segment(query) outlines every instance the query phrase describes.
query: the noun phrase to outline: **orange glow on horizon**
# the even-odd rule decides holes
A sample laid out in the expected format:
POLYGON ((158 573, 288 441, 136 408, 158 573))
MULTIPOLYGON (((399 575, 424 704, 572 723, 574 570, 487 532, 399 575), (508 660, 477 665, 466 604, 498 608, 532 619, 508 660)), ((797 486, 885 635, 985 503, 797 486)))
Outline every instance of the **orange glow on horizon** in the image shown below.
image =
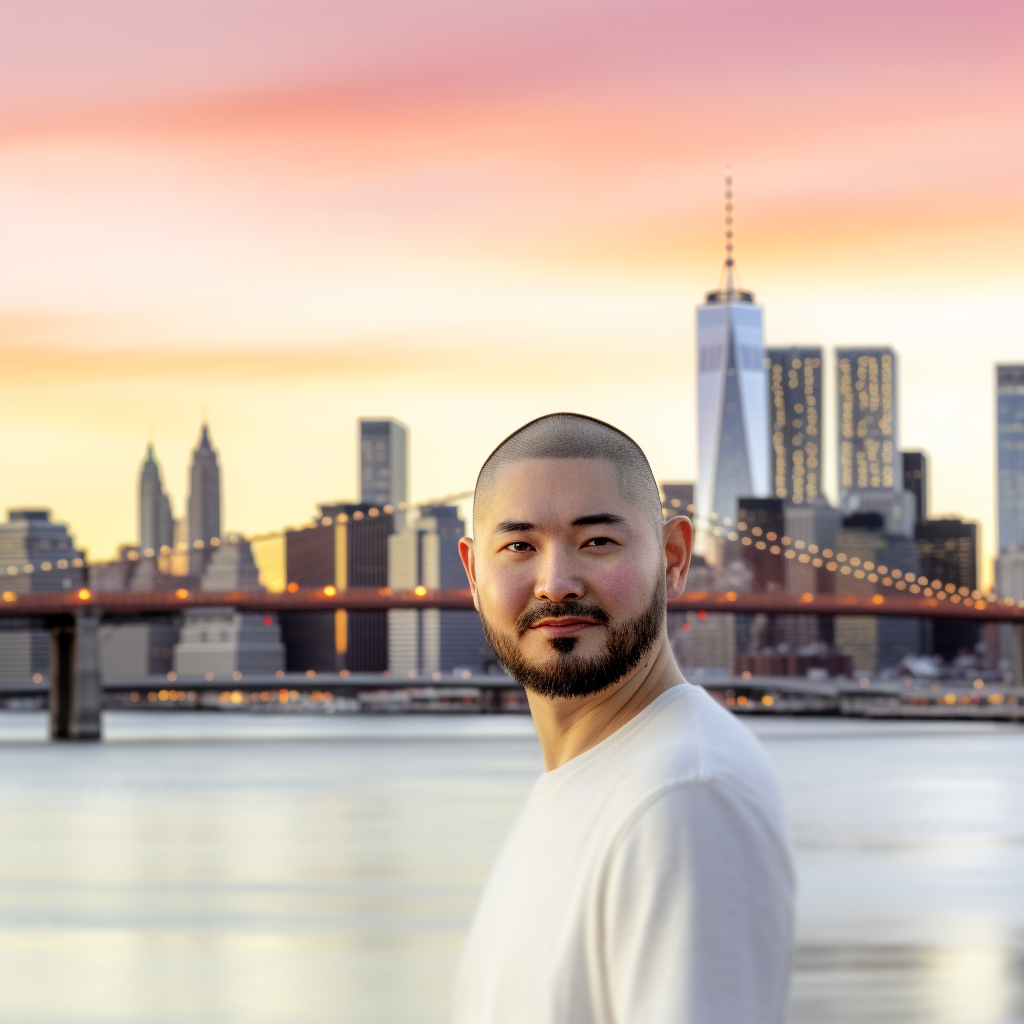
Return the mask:
MULTIPOLYGON (((0 40, 0 452, 0 506, 48 505, 97 559, 134 538, 136 472, 151 431, 177 516, 184 513, 187 459, 205 402, 224 471, 225 525, 251 535, 306 520, 318 501, 356 497, 355 416, 396 415, 411 426, 411 497, 465 491, 492 445, 527 418, 570 407, 617 422, 646 449, 659 479, 692 479, 695 473, 693 308, 716 282, 722 257, 721 178, 726 161, 735 168, 739 275, 765 306, 768 344, 894 344, 901 356, 901 444, 929 451, 934 510, 977 518, 989 555, 993 537, 992 362, 1020 358, 1024 216, 1024 75, 1019 58, 1024 8, 1007 0, 739 0, 729 4, 562 0, 481 5, 445 0, 429 5, 216 0, 199 7, 170 0, 55 0, 43 6, 0 0, 6 30, 0 40)), ((832 403, 825 409, 826 491, 834 479, 832 403)))

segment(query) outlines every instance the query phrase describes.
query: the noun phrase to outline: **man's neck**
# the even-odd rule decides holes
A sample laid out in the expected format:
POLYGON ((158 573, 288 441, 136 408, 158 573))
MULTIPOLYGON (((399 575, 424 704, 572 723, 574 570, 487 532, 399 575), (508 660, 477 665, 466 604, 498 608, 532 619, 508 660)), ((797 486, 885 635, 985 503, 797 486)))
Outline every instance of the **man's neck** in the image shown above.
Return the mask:
POLYGON ((636 716, 663 692, 685 681, 677 666, 663 632, 660 640, 636 669, 606 689, 584 697, 567 699, 540 696, 526 691, 542 751, 546 772, 555 769, 595 746, 636 716))

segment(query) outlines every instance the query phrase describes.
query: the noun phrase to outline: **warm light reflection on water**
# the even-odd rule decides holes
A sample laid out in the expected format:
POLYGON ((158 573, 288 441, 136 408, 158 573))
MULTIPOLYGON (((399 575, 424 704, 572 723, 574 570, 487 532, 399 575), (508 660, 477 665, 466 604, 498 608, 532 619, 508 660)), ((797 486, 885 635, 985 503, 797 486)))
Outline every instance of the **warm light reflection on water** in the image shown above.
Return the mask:
MULTIPOLYGON (((44 745, 42 715, 0 714, 0 1018, 7 1024, 206 1024, 210 1022, 392 1024, 444 1022, 461 938, 489 863, 541 764, 528 719, 513 717, 326 717, 126 712, 107 714, 107 745, 44 745)), ((752 721, 783 777, 793 819, 800 871, 799 947, 793 989, 791 1024, 1006 1024, 1024 1019, 1024 729, 987 725, 779 719, 752 721)))

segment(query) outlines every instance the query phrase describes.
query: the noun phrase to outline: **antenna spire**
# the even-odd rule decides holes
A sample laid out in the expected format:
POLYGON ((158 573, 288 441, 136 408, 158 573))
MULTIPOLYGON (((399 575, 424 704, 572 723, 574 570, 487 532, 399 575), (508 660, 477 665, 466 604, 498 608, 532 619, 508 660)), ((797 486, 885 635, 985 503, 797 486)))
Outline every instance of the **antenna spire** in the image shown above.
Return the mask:
POLYGON ((722 266, 717 289, 707 293, 707 303, 754 303, 754 293, 743 289, 734 255, 733 178, 731 164, 726 164, 724 180, 724 228, 725 258, 722 266))
POLYGON ((725 224, 725 247, 726 257, 725 261, 727 290, 728 298, 732 298, 734 291, 734 269, 735 263, 733 255, 734 248, 733 239, 733 199, 731 165, 726 164, 724 202, 725 224))

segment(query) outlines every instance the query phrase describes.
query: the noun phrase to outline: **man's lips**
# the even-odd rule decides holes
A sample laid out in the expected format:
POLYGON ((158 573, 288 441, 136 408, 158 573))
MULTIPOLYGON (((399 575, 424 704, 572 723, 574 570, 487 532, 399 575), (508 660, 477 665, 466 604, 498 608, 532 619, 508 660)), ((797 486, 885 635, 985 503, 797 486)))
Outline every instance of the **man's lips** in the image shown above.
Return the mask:
POLYGON ((600 624, 594 621, 595 620, 565 616, 545 619, 533 624, 529 628, 539 630, 545 630, 551 634, 560 636, 577 634, 600 624))

